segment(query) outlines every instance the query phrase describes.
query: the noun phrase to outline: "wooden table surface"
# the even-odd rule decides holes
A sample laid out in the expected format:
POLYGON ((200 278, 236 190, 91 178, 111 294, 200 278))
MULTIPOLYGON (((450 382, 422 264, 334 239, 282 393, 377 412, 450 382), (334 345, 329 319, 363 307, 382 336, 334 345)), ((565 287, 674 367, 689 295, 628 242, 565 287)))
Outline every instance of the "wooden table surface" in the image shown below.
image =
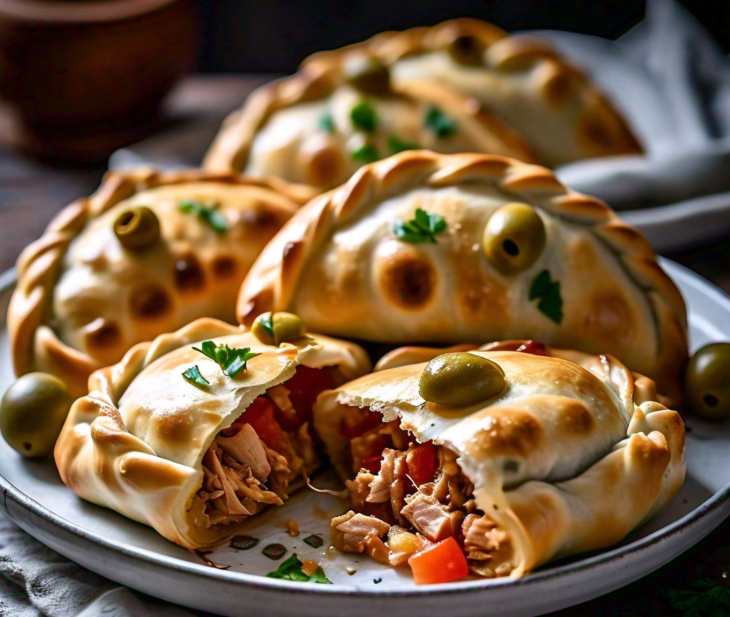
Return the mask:
MULTIPOLYGON (((12 266, 23 247, 41 234, 46 224, 58 210, 75 198, 89 194, 98 185, 105 170, 105 166, 70 169, 46 165, 26 158, 13 151, 9 144, 10 127, 8 117, 0 107, 0 272, 12 266)), ((665 590, 685 588, 699 578, 706 577, 723 582, 726 568, 730 569, 730 522, 727 522, 691 550, 660 570, 620 590, 574 608, 552 613, 551 617, 575 617, 661 615, 682 615, 682 611, 671 608, 665 590)), ((172 94, 166 106, 166 119, 161 128, 192 119, 210 117, 234 109, 252 89, 267 77, 248 75, 193 75, 185 80, 172 94)), ((730 235, 700 248, 665 255, 695 271, 730 293, 730 235)))

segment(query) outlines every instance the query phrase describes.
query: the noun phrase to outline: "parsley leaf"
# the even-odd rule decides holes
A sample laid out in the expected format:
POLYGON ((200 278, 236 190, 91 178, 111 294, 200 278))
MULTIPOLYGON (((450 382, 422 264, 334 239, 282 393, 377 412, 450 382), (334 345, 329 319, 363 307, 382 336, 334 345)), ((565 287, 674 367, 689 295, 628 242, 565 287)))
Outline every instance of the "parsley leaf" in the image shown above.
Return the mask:
POLYGON ((424 125, 434 133, 437 138, 445 138, 450 136, 457 130, 458 126, 455 120, 449 116, 448 116, 435 106, 431 106, 428 110, 424 119, 424 125))
POLYGON ((427 243, 436 243, 436 235, 442 233, 447 228, 447 224, 443 217, 437 214, 431 214, 420 208, 415 211, 415 217, 407 222, 397 220, 394 225, 394 234, 401 240, 412 244, 427 243))
POLYGON ((327 110, 319 119, 319 128, 323 131, 327 133, 335 133, 335 127, 331 113, 327 110))
POLYGON ((684 617, 724 617, 730 614, 730 587, 717 584, 709 579, 700 579, 694 583, 695 590, 677 590, 671 589, 667 592, 673 608, 684 611, 684 617))
POLYGON ((374 162, 380 159, 380 156, 376 146, 369 144, 365 144, 351 153, 351 157, 354 161, 365 164, 374 162))
POLYGON ((245 370, 247 361, 261 354, 250 352, 250 347, 242 348, 232 348, 227 345, 217 345, 212 341, 206 341, 201 344, 201 348, 192 347, 193 349, 203 354, 218 364, 226 376, 233 377, 241 370, 245 370))
POLYGON ((266 577, 270 578, 300 582, 310 582, 324 584, 332 584, 325 576, 320 565, 315 572, 308 576, 302 570, 303 563, 298 558, 296 554, 293 554, 279 566, 277 570, 267 574, 266 577))
POLYGON ((227 219, 218 210, 221 204, 215 203, 211 206, 207 206, 196 200, 186 200, 179 203, 178 207, 180 211, 186 214, 190 214, 195 216, 202 222, 208 224, 217 234, 225 234, 229 229, 229 225, 227 219))
POLYGON ((388 145, 391 155, 397 154, 404 151, 423 149, 420 145, 416 143, 403 140, 394 135, 389 137, 387 141, 388 145))
POLYGON ((209 382, 202 376, 199 370, 197 365, 186 369, 182 374, 183 378, 189 383, 197 387, 204 386, 208 386, 209 382))
POLYGON ((375 131, 378 121, 375 109, 366 101, 362 101, 354 106, 349 114, 354 127, 358 130, 370 133, 375 131))
POLYGON ((274 337, 273 324, 273 320, 272 313, 269 312, 264 314, 257 320, 259 324, 265 331, 271 339, 272 341, 276 338, 274 337))
POLYGON ((560 281, 552 281, 548 270, 543 270, 537 275, 532 284, 529 293, 529 300, 532 301, 539 298, 537 308, 553 321, 558 324, 562 323, 563 315, 562 309, 563 303, 560 291, 560 281))

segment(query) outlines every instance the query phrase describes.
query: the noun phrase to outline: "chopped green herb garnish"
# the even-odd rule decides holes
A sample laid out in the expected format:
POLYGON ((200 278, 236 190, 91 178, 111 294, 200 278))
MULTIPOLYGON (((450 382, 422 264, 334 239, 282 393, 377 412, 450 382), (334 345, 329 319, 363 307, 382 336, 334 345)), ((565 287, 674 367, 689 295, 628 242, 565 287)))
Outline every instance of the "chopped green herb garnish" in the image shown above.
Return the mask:
POLYGON ((197 365, 184 371, 182 375, 187 382, 197 387, 200 386, 208 386, 209 382, 202 376, 199 370, 197 365))
POLYGON ((350 112, 350 116, 353 126, 358 130, 370 133, 375 131, 378 121, 375 109, 366 101, 362 101, 354 106, 350 112))
POLYGON ((354 161, 365 164, 374 162, 380 159, 379 153, 376 147, 370 144, 366 144, 351 153, 351 157, 354 161))
POLYGON ((286 554, 287 550, 282 544, 275 543, 277 544, 270 544, 262 549, 262 553, 267 557, 273 560, 277 560, 282 558, 286 554))
POLYGON ((400 239, 406 242, 414 244, 425 243, 436 243, 436 235, 441 233, 447 228, 447 224, 443 217, 437 214, 431 214, 420 208, 415 211, 415 217, 407 222, 397 220, 394 226, 394 233, 400 239))
POLYGON ((268 313, 260 317, 257 321, 261 327, 268 335, 272 341, 275 339, 274 335, 272 314, 268 313))
POLYGON ((216 233, 221 234, 225 233, 229 230, 229 226, 228 222, 221 212, 218 211, 220 204, 215 202, 212 206, 207 206, 196 200, 188 200, 178 203, 179 210, 186 214, 194 215, 202 222, 209 225, 216 233))
POLYGON ((192 347, 193 349, 203 354, 218 364, 226 376, 233 377, 241 370, 246 368, 247 361, 261 354, 251 352, 249 347, 243 348, 232 348, 227 345, 217 345, 212 341, 206 341, 201 344, 201 348, 192 347))
POLYGON ((393 155, 405 151, 422 149, 420 145, 416 143, 403 140, 395 136, 390 136, 387 141, 390 152, 393 155))
POLYGON ((316 535, 311 535, 303 539, 305 543, 314 548, 320 548, 324 544, 324 540, 320 537, 316 535))
POLYGON ((268 573, 266 577, 270 578, 300 582, 310 582, 324 584, 332 584, 325 576, 320 565, 315 572, 310 575, 305 574, 302 570, 303 563, 298 558, 296 554, 294 554, 282 563, 276 571, 268 573))
POLYGON ((725 617, 730 614, 730 587, 717 584, 709 579, 700 579, 694 583, 695 590, 677 590, 671 589, 667 592, 673 608, 684 612, 684 617, 725 617))
POLYGON ((552 281, 548 270, 542 270, 534 280, 530 289, 529 296, 530 302, 539 298, 538 309, 546 315, 550 319, 559 324, 562 322, 563 316, 562 308, 563 304, 560 292, 560 281, 552 281))
POLYGON ((335 133, 335 127, 333 119, 331 113, 327 110, 319 119, 319 128, 323 131, 329 133, 335 133))
POLYGON ((427 112, 424 121, 425 126, 429 129, 439 138, 446 138, 453 134, 458 128, 455 120, 449 116, 448 116, 435 106, 431 106, 427 112))

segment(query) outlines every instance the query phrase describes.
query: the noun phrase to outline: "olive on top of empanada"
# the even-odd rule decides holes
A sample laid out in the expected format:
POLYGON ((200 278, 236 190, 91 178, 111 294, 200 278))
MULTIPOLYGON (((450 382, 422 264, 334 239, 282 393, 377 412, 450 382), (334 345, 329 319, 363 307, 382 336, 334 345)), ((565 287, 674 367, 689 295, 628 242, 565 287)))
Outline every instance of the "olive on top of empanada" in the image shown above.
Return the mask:
POLYGON ((32 371, 44 371, 61 377, 75 396, 85 394, 88 375, 97 368, 117 362, 132 345, 173 330, 204 316, 234 321, 236 290, 259 252, 302 203, 312 196, 311 189, 276 180, 261 181, 230 173, 191 171, 160 172, 140 170, 127 172, 110 172, 96 193, 71 204, 55 217, 40 239, 27 246, 17 262, 17 286, 10 303, 8 318, 15 372, 19 376, 32 371))
POLYGON ((206 155, 204 167, 214 170, 236 170, 260 177, 276 176, 290 181, 304 183, 325 190, 344 182, 362 165, 405 150, 427 149, 444 153, 479 152, 512 156, 529 162, 534 160, 531 149, 523 139, 483 108, 476 99, 463 95, 437 83, 418 82, 395 86, 391 83, 389 69, 370 55, 354 53, 341 63, 327 67, 313 66, 261 87, 250 96, 243 107, 228 117, 206 155))
POLYGON ((338 473, 345 479, 353 509, 332 520, 334 545, 346 552, 363 553, 392 566, 411 564, 416 583, 446 582, 470 573, 487 577, 518 577, 548 561, 614 545, 666 505, 681 487, 685 474, 684 452, 685 430, 679 414, 658 403, 653 381, 633 373, 611 355, 596 356, 551 348, 529 341, 512 341, 482 350, 441 354, 434 350, 431 361, 385 368, 322 394, 314 407, 314 424, 338 473), (448 555, 449 568, 438 567, 438 556, 448 555))
POLYGON ((247 326, 260 312, 289 310, 300 315, 313 329, 330 335, 396 344, 482 342, 510 338, 528 338, 592 353, 610 353, 631 368, 656 380, 660 392, 677 400, 681 397, 682 371, 688 356, 686 307, 678 289, 662 269, 646 239, 599 200, 568 190, 549 170, 502 157, 476 154, 444 155, 423 151, 403 153, 362 168, 346 184, 317 198, 298 211, 262 252, 243 284, 238 301, 238 319, 247 326))
POLYGON ((621 115, 584 73, 565 60, 549 40, 530 34, 510 35, 489 23, 473 19, 463 18, 444 22, 435 26, 380 34, 362 43, 336 50, 317 53, 305 60, 303 66, 340 64, 351 54, 371 53, 389 67, 392 81, 398 87, 427 82, 435 82, 474 97, 527 140, 542 165, 555 166, 586 158, 614 155, 640 154, 642 149, 621 115))
POLYGON ((240 532, 242 523, 268 506, 282 505, 294 487, 321 465, 311 427, 311 406, 320 393, 370 371, 369 358, 357 345, 306 332, 299 318, 293 315, 269 316, 267 329, 281 342, 274 344, 263 343, 250 331, 208 318, 198 320, 175 332, 133 347, 117 365, 98 370, 89 379, 90 393, 74 402, 55 448, 55 459, 63 482, 80 497, 151 526, 166 538, 188 549, 213 549, 240 532))

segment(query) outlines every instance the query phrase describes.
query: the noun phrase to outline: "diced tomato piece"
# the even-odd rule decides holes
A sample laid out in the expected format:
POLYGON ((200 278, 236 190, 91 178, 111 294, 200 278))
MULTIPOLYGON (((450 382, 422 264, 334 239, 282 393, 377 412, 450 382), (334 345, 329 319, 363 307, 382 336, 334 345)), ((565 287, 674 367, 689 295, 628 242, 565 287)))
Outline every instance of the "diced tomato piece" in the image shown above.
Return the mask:
POLYGON ((331 371, 326 369, 316 369, 300 365, 293 376, 283 384, 289 391, 289 399, 296 412, 295 418, 277 418, 285 430, 296 430, 305 422, 311 419, 313 405, 320 393, 329 389, 333 389, 336 385, 334 377, 331 371))
POLYGON ((408 473, 417 488, 418 487, 434 480, 438 467, 437 450, 432 441, 428 441, 420 445, 413 447, 408 451, 406 459, 408 467, 408 473))
POLYGON ((483 347, 484 350, 489 351, 514 351, 541 356, 549 356, 548 350, 545 344, 537 341, 529 340, 506 340, 508 341, 503 341, 492 343, 483 347))
POLYGON ((368 410, 363 410, 366 414, 363 418, 351 425, 344 423, 340 430, 340 434, 347 439, 351 439, 358 437, 379 426, 382 422, 382 414, 375 412, 371 412, 368 410))
POLYGON ((383 459, 382 454, 378 456, 369 457, 363 460, 361 467, 362 467, 369 471, 370 473, 375 474, 379 473, 383 459))
POLYGON ((468 563, 463 552, 454 538, 451 537, 431 547, 412 556, 408 561, 413 573, 415 583, 419 585, 445 583, 466 577, 469 573, 468 563))
POLYGON ((282 454, 286 453, 288 449, 286 443, 286 435, 274 416, 274 406, 268 399, 261 397, 257 397, 249 406, 234 424, 250 424, 257 434, 260 439, 270 448, 282 454))
POLYGON ((533 355, 544 356, 548 356, 547 347, 543 343, 531 340, 527 340, 521 345, 515 351, 526 353, 533 355))

